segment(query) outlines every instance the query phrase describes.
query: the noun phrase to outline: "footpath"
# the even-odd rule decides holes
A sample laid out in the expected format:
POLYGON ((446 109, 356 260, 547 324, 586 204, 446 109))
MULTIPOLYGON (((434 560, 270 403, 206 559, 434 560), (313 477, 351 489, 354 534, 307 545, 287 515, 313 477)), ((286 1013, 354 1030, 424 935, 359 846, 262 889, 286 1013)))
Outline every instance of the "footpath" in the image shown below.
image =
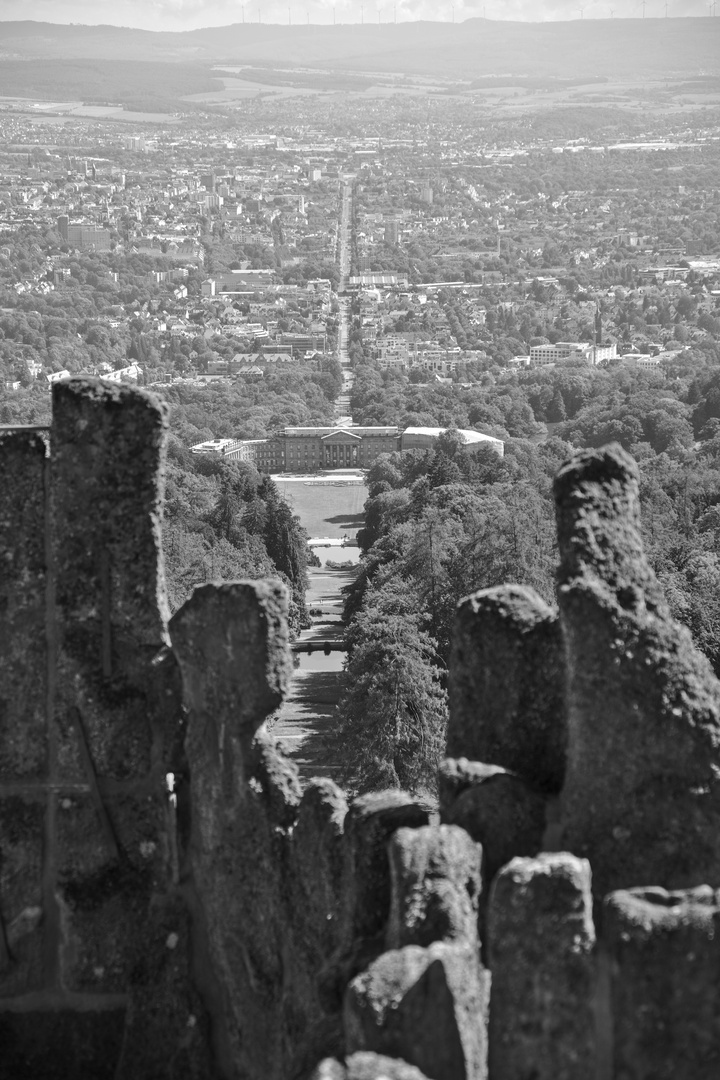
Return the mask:
MULTIPOLYGON (((327 776, 336 779, 341 767, 328 746, 328 736, 333 726, 335 709, 341 693, 344 652, 334 650, 326 654, 319 643, 342 641, 341 616, 343 600, 341 588, 353 579, 354 572, 328 569, 324 565, 309 570, 310 586, 307 595, 307 606, 314 614, 311 628, 302 632, 298 643, 299 647, 316 645, 312 652, 298 651, 294 653, 296 666, 288 696, 271 727, 272 733, 278 740, 284 753, 297 764, 302 779, 307 780, 314 776, 327 776)), ((359 559, 359 548, 333 546, 329 548, 314 548, 321 559, 342 562, 359 559)))

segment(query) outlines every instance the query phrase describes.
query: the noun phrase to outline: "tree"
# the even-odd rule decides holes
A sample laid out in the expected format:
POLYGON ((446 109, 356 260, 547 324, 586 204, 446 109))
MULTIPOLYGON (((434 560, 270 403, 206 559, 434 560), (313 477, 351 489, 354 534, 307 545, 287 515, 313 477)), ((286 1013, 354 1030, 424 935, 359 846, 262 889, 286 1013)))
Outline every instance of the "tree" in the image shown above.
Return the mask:
POLYGON ((431 789, 445 738, 447 719, 446 695, 440 684, 435 642, 423 627, 425 619, 418 611, 418 600, 411 587, 401 580, 379 576, 377 581, 367 589, 363 606, 350 625, 347 638, 350 651, 346 666, 347 689, 339 704, 337 736, 345 759, 345 779, 361 792, 390 787, 401 787, 413 793, 431 789))

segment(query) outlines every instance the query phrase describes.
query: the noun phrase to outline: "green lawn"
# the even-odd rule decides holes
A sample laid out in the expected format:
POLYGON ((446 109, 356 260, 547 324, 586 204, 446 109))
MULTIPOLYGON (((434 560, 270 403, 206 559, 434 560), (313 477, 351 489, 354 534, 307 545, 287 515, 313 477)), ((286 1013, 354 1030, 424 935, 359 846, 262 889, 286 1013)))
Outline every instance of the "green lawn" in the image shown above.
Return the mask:
MULTIPOLYGON (((367 487, 363 484, 345 485, 321 484, 307 484, 297 481, 285 482, 281 476, 275 476, 274 480, 281 494, 299 517, 310 537, 341 537, 346 534, 353 537, 364 522, 363 506, 367 496, 367 487)), ((342 551, 338 548, 337 559, 342 561, 342 551)))

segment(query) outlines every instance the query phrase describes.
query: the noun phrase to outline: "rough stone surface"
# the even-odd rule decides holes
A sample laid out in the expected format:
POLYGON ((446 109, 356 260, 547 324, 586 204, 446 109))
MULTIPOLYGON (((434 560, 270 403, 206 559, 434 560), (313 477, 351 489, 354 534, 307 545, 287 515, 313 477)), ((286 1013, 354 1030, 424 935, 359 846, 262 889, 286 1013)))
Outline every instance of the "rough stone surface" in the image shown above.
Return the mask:
POLYGON ((42 905, 43 901, 42 878, 45 806, 44 801, 15 795, 0 799, 0 934, 4 934, 4 941, 0 939, 0 999, 39 990, 43 980, 43 950, 42 905))
POLYGON ((423 1074, 415 1067, 399 1059, 388 1057, 370 1052, 359 1052, 349 1056, 343 1063, 336 1059, 326 1059, 319 1064, 312 1074, 311 1080, 426 1080, 423 1074))
POLYGON ((100 826, 96 808, 88 795, 61 795, 57 810, 57 894, 61 904, 62 938, 60 954, 64 986, 69 990, 104 993, 121 993, 131 985, 138 965, 152 944, 149 935, 149 912, 157 897, 166 889, 169 875, 165 835, 162 826, 164 813, 161 794, 139 798, 127 794, 105 802, 110 830, 106 833, 100 826))
POLYGON ((97 1010, 78 1010, 62 1009, 48 1011, 0 1012, 0 1080, 66 1080, 70 1077, 86 1076, 95 1080, 115 1080, 125 1030, 126 1008, 110 1007, 97 1010))
POLYGON ((499 872, 491 891, 488 910, 489 964, 492 976, 489 1031, 489 1075, 507 1080, 584 1080, 591 1073, 596 1054, 596 1035, 594 1013, 595 972, 590 869, 587 862, 567 853, 544 854, 535 859, 515 858, 499 872))
POLYGON ((176 895, 156 900, 151 907, 147 921, 144 951, 137 956, 130 983, 130 994, 123 1047, 114 1080, 222 1080, 211 1050, 212 1033, 210 1017, 194 979, 190 920, 187 908, 180 897, 176 895))
POLYGON ((155 395, 119 384, 74 377, 53 385, 52 462, 55 527, 65 546, 58 554, 58 604, 73 615, 73 622, 82 625, 86 619, 95 619, 95 653, 103 638, 99 621, 103 588, 100 554, 104 550, 109 554, 111 586, 110 607, 112 629, 119 639, 113 647, 120 647, 125 637, 131 642, 153 645, 166 639, 165 622, 167 614, 160 556, 160 527, 163 487, 163 469, 169 408, 155 395))
POLYGON ((400 791, 390 790, 361 796, 351 804, 345 823, 346 847, 344 882, 345 931, 349 938, 370 938, 383 934, 389 914, 391 895, 390 871, 386 844, 391 834, 401 827, 417 828, 428 824, 428 812, 412 801, 411 797, 400 791))
POLYGON ((344 823, 348 808, 346 797, 332 780, 325 778, 316 778, 309 783, 302 795, 292 839, 292 882, 293 896, 292 907, 301 915, 303 934, 308 950, 307 965, 310 972, 316 969, 319 955, 327 960, 338 944, 339 920, 342 903, 342 881, 344 850, 344 823))
POLYGON ((212 976, 222 990, 221 1017, 228 1052, 244 1076, 257 1077, 283 1076, 288 1066, 288 1027, 297 1032, 313 1020, 287 990, 292 978, 292 958, 288 956, 286 897, 289 891, 291 828, 297 817, 300 792, 296 770, 283 760, 264 729, 255 734, 269 713, 280 704, 292 670, 287 637, 287 590, 280 582, 242 582, 200 587, 171 621, 170 632, 182 673, 188 716, 186 751, 191 766, 190 791, 193 811, 189 853, 193 884, 207 939, 212 976), (285 1013, 288 998, 291 1015, 285 1013))
POLYGON ((540 790, 557 793, 563 782, 567 736, 564 697, 564 675, 561 638, 558 617, 529 586, 506 585, 477 592, 460 602, 456 616, 449 680, 450 713, 446 754, 499 765, 519 775, 540 790))
POLYGON ((174 651, 181 659, 184 698, 191 711, 204 714, 210 727, 203 733, 208 747, 213 746, 216 754, 221 757, 225 738, 248 738, 281 703, 292 673, 292 662, 288 647, 287 614, 287 590, 281 582, 265 581, 206 585, 196 589, 191 598, 172 619, 170 626, 174 651), (226 732, 217 726, 225 716, 233 718, 233 731, 226 732))
POLYGON ((427 948, 412 946, 384 953, 364 972, 352 981, 346 993, 343 1013, 347 1052, 367 1050, 403 1059, 435 1080, 481 1080, 487 1075, 486 1062, 487 1050, 486 1023, 490 976, 480 967, 475 946, 437 942, 427 948))
POLYGON ((165 623, 168 612, 164 592, 160 541, 165 443, 167 435, 167 407, 149 393, 97 380, 76 378, 53 384, 52 464, 52 493, 58 640, 58 693, 56 705, 57 762, 61 776, 68 780, 86 780, 85 746, 98 776, 120 780, 147 775, 151 771, 155 726, 164 727, 167 707, 178 716, 178 700, 151 700, 151 661, 168 640, 165 623))
POLYGON ((175 888, 178 869, 174 816, 166 798, 165 773, 173 769, 182 725, 179 672, 167 646, 159 532, 167 410, 149 394, 97 381, 75 379, 54 387, 50 459, 40 436, 22 432, 0 437, 3 483, 0 492, 0 1050, 0 1076, 15 1080, 88 1075, 123 1080, 206 1080, 214 1076, 206 1014, 191 977, 187 910, 175 888), (4 661, 12 661, 16 670, 8 682, 4 661))
POLYGON ((292 959, 287 979, 286 1016, 292 1023, 296 1072, 304 1074, 317 1060, 320 1053, 328 1053, 332 1048, 343 1049, 339 1009, 325 1010, 321 992, 321 972, 335 952, 339 943, 344 845, 344 822, 347 812, 346 797, 331 779, 317 778, 309 782, 301 798, 291 839, 285 907, 286 932, 289 946, 286 952, 292 959), (296 1011, 290 1002, 302 1002, 302 1008, 296 1011))
POLYGON ((0 432, 0 998, 38 991, 44 982, 43 953, 47 943, 43 919, 43 854, 47 797, 44 786, 49 770, 48 741, 48 594, 50 586, 48 532, 49 467, 46 442, 40 433, 28 431, 0 432), (18 794, 16 784, 24 784, 24 794, 18 794))
POLYGON ((387 843, 393 832, 402 827, 417 828, 428 824, 429 816, 427 811, 412 801, 411 797, 402 791, 388 790, 361 796, 351 803, 344 824, 345 834, 338 941, 337 950, 321 973, 321 991, 327 1011, 340 1010, 345 988, 349 980, 366 966, 382 951, 391 904, 391 881, 387 843))
POLYGON ((591 860, 594 885, 599 896, 614 888, 655 884, 678 889, 704 882, 720 886, 720 687, 707 661, 694 647, 688 630, 673 621, 657 581, 645 558, 641 541, 637 466, 618 445, 579 453, 559 471, 555 484, 560 554, 558 594, 568 665, 568 764, 562 796, 563 846, 591 860))
POLYGON ((603 949, 609 976, 612 1056, 607 1075, 638 1080, 715 1080, 720 1074, 720 892, 705 886, 683 892, 668 892, 658 887, 614 892, 605 899, 603 914, 603 949))
POLYGON ((0 785, 4 776, 28 778, 44 775, 47 769, 47 678, 46 591, 47 587, 46 512, 48 473, 45 442, 39 434, 28 432, 0 433, 0 785))
POLYGON ((282 699, 290 675, 285 590, 275 582, 202 587, 173 621, 174 654, 168 646, 159 541, 166 411, 151 395, 110 384, 73 380, 55 387, 51 455, 32 431, 0 435, 0 1017, 0 1080, 104 1080, 284 1080, 320 1074, 326 1080, 459 1080, 486 1076, 489 973, 478 964, 477 914, 494 973, 489 1036, 493 1080, 559 1080, 593 1074, 600 1080, 713 1080, 720 1072, 718 917, 720 688, 682 630, 675 626, 641 551, 633 464, 617 449, 580 455, 561 471, 556 487, 562 557, 559 590, 569 692, 558 674, 558 622, 528 590, 491 590, 465 602, 460 615, 454 674, 458 752, 489 761, 447 760, 440 776, 442 826, 401 792, 379 792, 351 804, 330 780, 316 780, 301 794, 297 773, 280 755, 263 721, 282 699), (652 885, 607 899, 600 961, 594 959, 587 853, 594 860, 599 893, 614 884, 652 885), (576 853, 506 860, 556 843, 563 828, 576 853), (483 875, 496 875, 490 905, 481 889, 477 839, 483 843, 483 875), (565 789, 556 795, 564 767, 564 700, 570 721, 565 789), (687 893, 665 893, 662 887, 705 880, 711 883, 687 893), (177 808, 168 800, 163 778, 175 772, 177 808))
POLYGON ((460 759, 447 759, 440 765, 439 778, 440 812, 443 823, 460 826, 483 847, 483 879, 489 883, 501 867, 517 856, 533 856, 542 850, 546 823, 547 797, 531 787, 517 776, 499 767, 460 759))
POLYGON ((462 828, 442 825, 398 829, 392 836, 388 845, 392 884, 392 901, 386 939, 387 949, 398 949, 410 944, 426 946, 435 941, 455 940, 477 945, 478 902, 481 889, 481 869, 482 851, 462 828))

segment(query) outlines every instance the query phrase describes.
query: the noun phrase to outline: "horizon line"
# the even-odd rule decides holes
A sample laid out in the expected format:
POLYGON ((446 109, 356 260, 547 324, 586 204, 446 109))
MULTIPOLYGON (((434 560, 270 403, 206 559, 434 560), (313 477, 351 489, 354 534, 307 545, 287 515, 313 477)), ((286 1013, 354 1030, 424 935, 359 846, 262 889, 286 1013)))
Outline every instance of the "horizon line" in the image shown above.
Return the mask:
POLYGON ((605 16, 594 16, 556 19, 548 18, 542 20, 501 18, 481 16, 469 16, 458 20, 425 18, 421 19, 406 18, 381 22, 367 21, 318 22, 310 21, 285 22, 267 19, 251 20, 195 26, 190 28, 149 28, 145 26, 103 22, 89 23, 72 21, 56 22, 45 19, 11 19, 0 16, 0 24, 26 24, 55 27, 73 27, 85 29, 119 29, 152 33, 182 34, 244 27, 270 26, 287 29, 301 29, 310 27, 333 28, 358 27, 371 30, 385 29, 389 27, 427 24, 437 26, 463 26, 472 22, 513 25, 541 26, 579 24, 589 22, 627 22, 648 23, 712 20, 714 16, 703 13, 696 15, 655 15, 642 17, 638 15, 613 17, 605 16))

